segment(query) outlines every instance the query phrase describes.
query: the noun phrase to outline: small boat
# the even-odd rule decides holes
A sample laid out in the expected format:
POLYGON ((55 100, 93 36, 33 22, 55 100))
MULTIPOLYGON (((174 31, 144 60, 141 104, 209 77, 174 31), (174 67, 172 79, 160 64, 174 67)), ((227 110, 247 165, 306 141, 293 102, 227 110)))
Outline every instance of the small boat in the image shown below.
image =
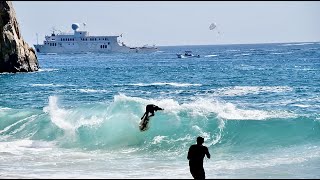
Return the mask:
POLYGON ((199 59, 200 55, 195 55, 191 52, 193 51, 185 51, 185 53, 183 54, 180 53, 176 54, 178 58, 183 58, 194 57, 198 57, 199 59))

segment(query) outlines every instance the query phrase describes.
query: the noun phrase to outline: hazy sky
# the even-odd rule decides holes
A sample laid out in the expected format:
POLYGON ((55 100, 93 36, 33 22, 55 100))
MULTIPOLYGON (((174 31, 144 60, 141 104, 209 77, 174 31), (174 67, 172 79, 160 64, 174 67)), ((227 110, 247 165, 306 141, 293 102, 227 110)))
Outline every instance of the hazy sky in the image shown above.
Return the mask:
POLYGON ((32 44, 37 42, 36 32, 38 36, 39 43, 43 43, 44 36, 50 34, 53 27, 64 32, 73 32, 71 28, 71 23, 87 24, 85 29, 92 35, 119 35, 123 32, 123 37, 120 39, 130 46, 141 46, 146 44, 159 46, 174 45, 191 45, 224 44, 266 43, 281 42, 311 42, 320 41, 320 2, 314 1, 305 2, 301 1, 257 1, 255 2, 249 1, 157 1, 49 1, 13 1, 13 5, 15 10, 22 35, 27 43, 32 44), (217 28, 213 30, 209 30, 210 23, 217 23, 217 28))

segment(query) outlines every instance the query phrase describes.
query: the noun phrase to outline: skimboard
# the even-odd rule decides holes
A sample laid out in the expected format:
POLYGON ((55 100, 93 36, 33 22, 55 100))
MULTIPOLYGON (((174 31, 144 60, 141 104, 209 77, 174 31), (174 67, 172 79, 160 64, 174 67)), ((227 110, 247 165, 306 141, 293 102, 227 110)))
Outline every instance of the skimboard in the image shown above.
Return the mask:
POLYGON ((140 121, 139 126, 140 131, 145 131, 149 129, 149 121, 150 119, 146 117, 145 119, 144 117, 144 119, 140 121))

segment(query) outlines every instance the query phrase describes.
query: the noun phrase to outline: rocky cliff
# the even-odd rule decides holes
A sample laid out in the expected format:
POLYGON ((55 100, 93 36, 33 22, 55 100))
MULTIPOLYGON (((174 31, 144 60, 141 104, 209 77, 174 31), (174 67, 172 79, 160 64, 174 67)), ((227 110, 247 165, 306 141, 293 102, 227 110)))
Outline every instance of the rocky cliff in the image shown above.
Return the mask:
POLYGON ((17 21, 15 12, 11 1, 0 1, 0 73, 5 72, 10 72, 14 73, 19 72, 27 72, 38 71, 39 67, 37 57, 34 49, 29 47, 28 45, 23 39, 19 30, 19 26, 17 21))

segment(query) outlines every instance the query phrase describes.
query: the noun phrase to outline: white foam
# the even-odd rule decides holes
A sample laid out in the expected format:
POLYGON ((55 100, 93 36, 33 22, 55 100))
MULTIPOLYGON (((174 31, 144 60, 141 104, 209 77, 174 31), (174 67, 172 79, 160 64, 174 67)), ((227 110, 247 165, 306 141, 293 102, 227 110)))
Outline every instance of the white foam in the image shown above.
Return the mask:
POLYGON ((96 116, 92 116, 88 118, 84 117, 86 114, 82 113, 78 113, 78 112, 79 111, 70 109, 70 110, 65 109, 61 108, 58 107, 58 97, 56 96, 50 96, 49 99, 49 105, 43 108, 43 112, 49 113, 51 121, 60 128, 64 130, 65 130, 65 132, 69 133, 68 135, 74 136, 76 132, 77 129, 82 126, 94 126, 101 123, 104 119, 96 116))
POLYGON ((280 165, 293 164, 301 163, 307 161, 311 159, 319 158, 320 156, 319 147, 300 147, 286 148, 282 148, 278 150, 274 150, 270 152, 265 153, 256 155, 250 155, 250 160, 246 160, 249 158, 241 159, 220 160, 216 160, 216 163, 207 164, 208 168, 217 169, 215 170, 225 169, 229 169, 233 170, 238 169, 261 168, 280 165))
POLYGON ((310 107, 310 105, 298 104, 295 104, 291 106, 294 106, 299 107, 306 108, 310 107))
POLYGON ((4 111, 11 110, 11 108, 5 107, 0 107, 0 111, 4 111))
POLYGON ((240 54, 236 54, 233 56, 248 56, 252 54, 249 53, 244 53, 240 54))
POLYGON ((292 52, 286 52, 280 53, 274 52, 276 53, 271 53, 269 54, 277 55, 290 54, 294 53, 292 52))
POLYGON ((36 87, 60 87, 64 85, 59 84, 55 84, 49 83, 51 84, 30 84, 31 86, 36 87))
POLYGON ((118 94, 120 95, 115 95, 114 98, 114 102, 119 101, 134 101, 145 104, 146 103, 150 102, 151 101, 142 98, 136 97, 132 97, 124 95, 126 94, 120 93, 118 94))
POLYGON ((272 92, 276 93, 283 92, 288 92, 294 90, 290 87, 286 86, 236 86, 232 87, 228 87, 222 88, 217 89, 214 93, 214 95, 219 96, 240 96, 250 94, 257 94, 265 92, 272 92))
POLYGON ((155 136, 153 139, 152 143, 150 144, 158 144, 166 138, 168 136, 162 136, 158 135, 160 136, 155 136))
POLYGON ((241 50, 232 49, 230 50, 225 50, 228 52, 237 52, 241 50))
POLYGON ((309 68, 297 68, 299 69, 295 69, 293 70, 300 71, 319 71, 317 69, 309 68))
POLYGON ((283 111, 267 111, 251 109, 241 109, 239 108, 235 105, 231 103, 227 103, 216 101, 212 101, 204 99, 198 99, 197 101, 187 104, 183 104, 182 106, 186 108, 194 114, 205 116, 211 113, 216 113, 219 118, 230 120, 263 120, 273 118, 284 118, 295 117, 295 114, 283 111))
POLYGON ((31 152, 42 151, 46 151, 51 149, 54 145, 54 143, 53 142, 37 141, 27 139, 23 139, 21 140, 12 141, 6 142, 0 142, 0 152, 2 153, 6 152, 7 153, 18 155, 24 154, 25 153, 29 151, 31 152))
POLYGON ((144 111, 146 105, 149 104, 154 104, 165 109, 164 110, 163 112, 168 113, 172 113, 175 115, 184 108, 180 106, 178 102, 177 102, 172 99, 159 99, 161 100, 153 99, 145 99, 138 97, 133 97, 127 96, 123 94, 119 94, 114 97, 114 102, 128 101, 139 102, 137 103, 141 104, 141 108, 144 111))
MULTIPOLYGON (((287 118, 296 117, 296 115, 292 113, 284 111, 269 111, 250 109, 240 109, 235 105, 231 103, 225 102, 221 102, 217 100, 210 98, 198 98, 193 101, 186 103, 180 105, 178 102, 172 99, 162 99, 158 100, 154 99, 147 100, 142 98, 125 96, 124 94, 114 96, 115 101, 135 101, 140 103, 144 106, 151 103, 159 106, 160 107, 164 108, 164 113, 171 113, 176 114, 182 111, 186 111, 189 115, 194 116, 200 116, 205 117, 213 113, 217 114, 217 117, 228 120, 264 120, 272 118, 287 118)), ((221 123, 221 129, 223 129, 223 122, 219 122, 221 123)))
POLYGON ((80 92, 91 93, 103 93, 110 92, 110 91, 102 89, 102 90, 88 89, 79 89, 80 92))
POLYGON ((195 86, 200 86, 203 84, 199 84, 183 83, 167 82, 157 82, 153 83, 142 83, 130 84, 128 85, 139 86, 163 86, 167 85, 179 87, 195 86))
POLYGON ((53 71, 57 71, 60 69, 48 68, 40 69, 42 68, 38 69, 39 72, 48 72, 53 71))
POLYGON ((207 55, 204 57, 215 57, 219 55, 217 55, 207 55))
POLYGON ((58 102, 58 97, 54 96, 50 96, 49 99, 49 105, 43 109, 44 112, 49 113, 50 117, 52 122, 58 126, 60 128, 66 130, 74 130, 75 128, 73 125, 66 121, 65 120, 68 116, 68 111, 58 107, 57 100, 58 102))

